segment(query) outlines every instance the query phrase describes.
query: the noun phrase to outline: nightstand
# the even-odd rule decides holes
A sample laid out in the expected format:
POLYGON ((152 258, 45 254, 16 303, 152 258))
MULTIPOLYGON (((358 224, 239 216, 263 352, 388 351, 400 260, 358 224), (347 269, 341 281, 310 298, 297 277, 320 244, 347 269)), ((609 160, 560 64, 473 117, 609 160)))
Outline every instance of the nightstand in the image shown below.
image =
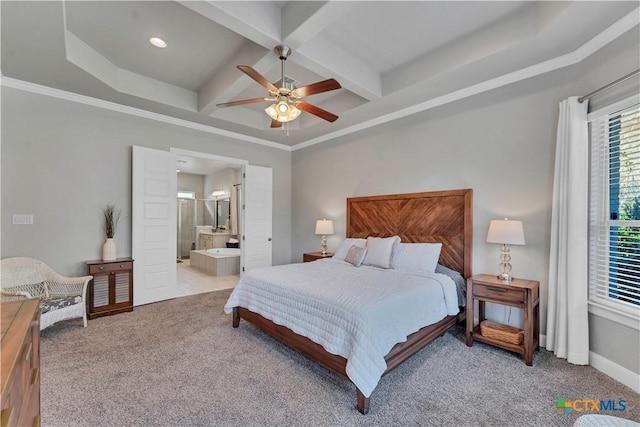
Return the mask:
POLYGON ((332 252, 328 252, 324 255, 320 252, 312 252, 310 253, 304 253, 303 256, 303 262, 310 262, 315 261, 319 259, 331 257, 335 254, 332 252))
POLYGON ((467 280, 466 345, 470 347, 474 340, 497 346, 524 355, 525 364, 532 367, 533 351, 537 349, 539 344, 539 281, 520 279, 512 279, 509 283, 499 279, 494 275, 477 275, 467 280), (474 326, 474 300, 478 300, 478 324, 485 319, 485 302, 488 302, 520 308, 524 310, 524 336, 522 344, 514 344, 491 337, 481 335, 479 326, 474 326))

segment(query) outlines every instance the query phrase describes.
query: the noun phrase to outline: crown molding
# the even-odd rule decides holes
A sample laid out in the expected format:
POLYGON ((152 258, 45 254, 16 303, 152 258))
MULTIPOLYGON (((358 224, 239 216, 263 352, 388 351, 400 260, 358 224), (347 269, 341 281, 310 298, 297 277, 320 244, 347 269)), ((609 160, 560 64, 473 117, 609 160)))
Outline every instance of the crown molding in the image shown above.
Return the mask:
POLYGON ((221 136, 291 152, 292 147, 282 144, 242 134, 221 129, 211 126, 193 122, 120 104, 70 92, 12 78, 2 75, 0 78, 0 85, 2 86, 52 97, 121 113, 170 124, 191 129, 221 136))

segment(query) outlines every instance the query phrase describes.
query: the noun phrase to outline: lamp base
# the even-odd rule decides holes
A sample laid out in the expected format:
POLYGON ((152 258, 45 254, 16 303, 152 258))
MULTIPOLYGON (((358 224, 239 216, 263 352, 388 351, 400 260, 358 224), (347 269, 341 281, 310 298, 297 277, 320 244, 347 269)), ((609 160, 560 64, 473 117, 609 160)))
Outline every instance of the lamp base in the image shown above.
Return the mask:
POLYGON ((322 235, 321 248, 321 252, 324 257, 327 253, 327 239, 326 235, 322 235))
POLYGON ((501 252, 501 260, 500 264, 501 274, 498 275, 497 278, 506 282, 510 282, 512 278, 509 274, 512 269, 512 267, 509 261, 511 261, 510 250, 506 244, 503 245, 501 252))

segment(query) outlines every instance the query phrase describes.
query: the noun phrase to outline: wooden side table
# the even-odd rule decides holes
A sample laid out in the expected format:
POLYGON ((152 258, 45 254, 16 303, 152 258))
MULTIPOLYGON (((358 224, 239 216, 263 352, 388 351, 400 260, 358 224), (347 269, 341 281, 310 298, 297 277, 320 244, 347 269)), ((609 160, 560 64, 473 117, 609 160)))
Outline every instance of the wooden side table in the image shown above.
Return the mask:
POLYGON ((102 316, 124 312, 133 311, 133 259, 129 258, 122 258, 111 261, 107 261, 99 260, 86 262, 88 274, 94 277, 89 283, 87 290, 87 299, 88 304, 87 308, 88 318, 91 319, 102 316))
POLYGON ((320 252, 313 252, 309 253, 304 253, 303 256, 303 262, 310 262, 329 257, 331 257, 335 254, 332 252, 328 252, 324 255, 320 252))
POLYGON ((509 283, 499 279, 494 275, 484 275, 475 275, 467 281, 466 345, 470 347, 474 340, 497 346, 524 355, 525 364, 532 367, 533 351, 537 349, 539 344, 539 281, 523 279, 513 279, 509 283), (524 338, 523 343, 519 345, 502 341, 481 335, 479 326, 474 326, 474 300, 478 300, 478 320, 480 324, 485 318, 485 301, 520 308, 524 310, 524 338))

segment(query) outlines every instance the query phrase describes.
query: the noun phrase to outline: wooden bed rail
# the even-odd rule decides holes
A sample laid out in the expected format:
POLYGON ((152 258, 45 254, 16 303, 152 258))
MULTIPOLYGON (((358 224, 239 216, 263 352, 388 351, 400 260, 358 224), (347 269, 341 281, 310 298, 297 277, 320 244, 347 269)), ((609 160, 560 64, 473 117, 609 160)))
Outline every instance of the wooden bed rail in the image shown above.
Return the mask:
MULTIPOLYGON (((278 325, 260 315, 242 307, 233 307, 233 328, 239 327, 240 319, 244 319, 279 341, 305 355, 327 369, 348 380, 346 369, 347 360, 343 357, 329 353, 322 346, 303 336, 297 334, 284 326, 278 325)), ((386 356, 387 368, 383 374, 383 376, 389 373, 403 362, 433 341, 444 334, 448 329, 465 320, 465 312, 463 307, 458 315, 446 317, 439 322, 425 327, 410 335, 405 342, 396 344, 386 356)), ((356 407, 359 412, 366 415, 370 409, 370 397, 366 397, 356 386, 356 407)))

